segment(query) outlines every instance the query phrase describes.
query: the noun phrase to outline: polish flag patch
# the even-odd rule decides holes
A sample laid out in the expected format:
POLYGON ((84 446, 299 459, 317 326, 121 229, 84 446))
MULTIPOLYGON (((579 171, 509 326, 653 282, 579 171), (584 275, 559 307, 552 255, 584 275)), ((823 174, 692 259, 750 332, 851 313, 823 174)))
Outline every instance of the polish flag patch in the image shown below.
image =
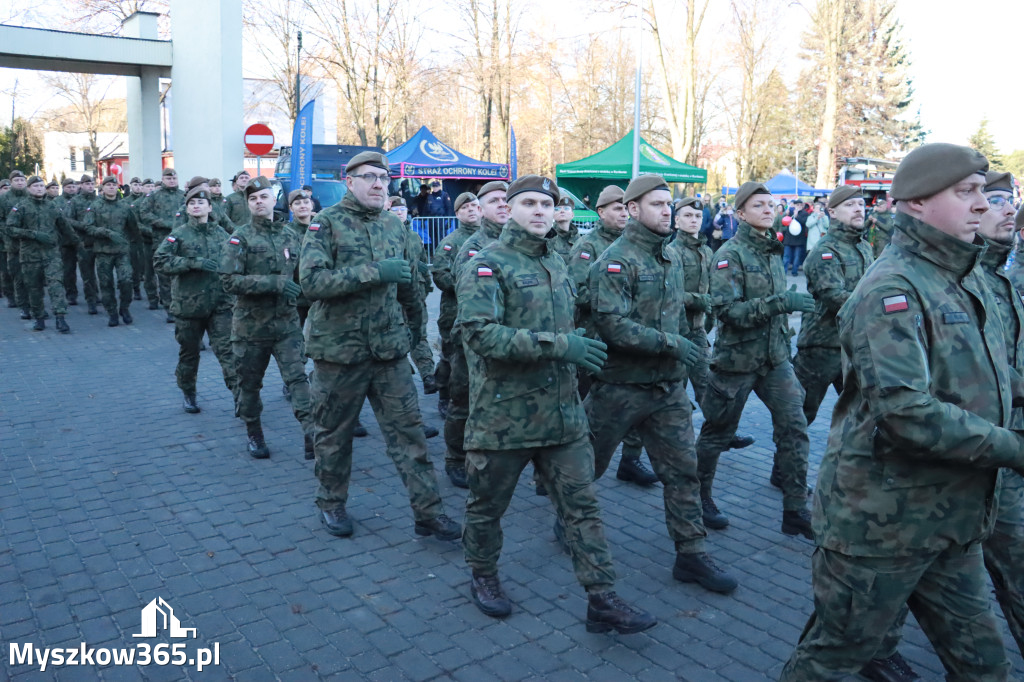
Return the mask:
POLYGON ((723 269, 727 268, 729 264, 729 260, 722 260, 717 262, 717 269, 723 269))
POLYGON ((617 263, 609 263, 607 267, 607 271, 611 273, 621 273, 621 264, 617 263))
POLYGON ((591 254, 587 252, 583 251, 584 252, 581 252, 579 257, 580 259, 589 260, 591 259, 591 254))
POLYGON ((821 256, 822 261, 823 260, 832 260, 834 255, 830 252, 823 252, 821 256))
POLYGON ((476 250, 469 250, 467 255, 471 257, 477 255, 478 251, 476 250))
POLYGON ((309 227, 309 231, 319 231, 320 227, 320 223, 311 223, 309 227))
POLYGON ((493 273, 492 269, 488 267, 480 266, 477 271, 478 277, 492 277, 493 273))
POLYGON ((886 314, 908 310, 907 296, 903 295, 884 297, 883 302, 884 311, 886 314))
POLYGON ((236 237, 233 237, 229 239, 229 243, 235 245, 239 245, 241 240, 236 237))
POLYGON ((450 244, 446 244, 443 246, 443 250, 446 251, 450 251, 452 250, 452 246, 450 244))
POLYGON ((167 242, 174 243, 176 242, 176 238, 172 236, 168 236, 166 239, 167 242))

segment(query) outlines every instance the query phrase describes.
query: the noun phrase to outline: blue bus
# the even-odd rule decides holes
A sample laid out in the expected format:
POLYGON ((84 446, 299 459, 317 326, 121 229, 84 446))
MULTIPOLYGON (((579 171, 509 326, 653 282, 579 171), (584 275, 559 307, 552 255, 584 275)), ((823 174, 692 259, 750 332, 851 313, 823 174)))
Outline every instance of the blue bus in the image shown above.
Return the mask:
MULTIPOLYGON (((364 151, 386 152, 378 147, 351 145, 313 145, 312 188, 313 197, 318 200, 323 209, 338 202, 345 194, 346 188, 343 178, 343 170, 346 163, 355 155, 364 151)), ((287 215, 288 211, 285 205, 286 197, 291 188, 291 146, 281 146, 275 169, 274 178, 280 186, 278 190, 278 210, 287 215)))

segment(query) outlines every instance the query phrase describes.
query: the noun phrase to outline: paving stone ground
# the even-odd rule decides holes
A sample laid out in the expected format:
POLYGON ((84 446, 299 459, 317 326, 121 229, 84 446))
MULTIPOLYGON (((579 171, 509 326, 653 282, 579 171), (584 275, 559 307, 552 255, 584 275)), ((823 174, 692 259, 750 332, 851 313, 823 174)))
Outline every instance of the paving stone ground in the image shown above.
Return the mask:
MULTIPOLYGON (((16 310, 0 308, 0 643, 3 649, 2 677, 14 680, 314 680, 626 680, 751 681, 776 679, 811 610, 809 565, 812 543, 780 534, 781 495, 767 483, 772 460, 771 424, 765 408, 752 395, 740 429, 757 437, 754 447, 722 455, 717 502, 732 520, 728 530, 710 533, 709 550, 741 580, 733 596, 715 595, 671 579, 672 547, 665 531, 660 487, 646 490, 620 483, 612 472, 596 484, 619 578, 618 592, 659 617, 658 627, 634 636, 591 635, 584 630, 585 596, 552 536, 550 502, 534 495, 528 469, 504 520, 505 544, 500 571, 516 610, 503 622, 484 617, 471 603, 460 545, 415 537, 408 501, 368 407, 362 413, 371 436, 357 441, 349 512, 357 524, 353 539, 327 536, 316 518, 312 464, 303 460, 301 434, 272 365, 263 391, 265 431, 273 458, 254 462, 244 452, 245 428, 232 414, 231 402, 211 351, 202 353, 199 384, 200 415, 183 414, 173 375, 177 348, 162 312, 134 303, 135 324, 108 329, 105 316, 87 316, 84 305, 70 309, 71 336, 31 332, 16 310), (47 670, 11 662, 9 646, 115 648, 184 641, 188 650, 219 645, 220 664, 200 672, 188 665, 54 667, 47 670), (140 639, 140 609, 158 596, 167 601, 183 626, 198 629, 196 640, 140 639)), ((902 650, 927 680, 941 679, 941 665, 913 620, 906 629, 902 650)), ((466 493, 451 486, 443 474, 443 441, 435 437, 429 445, 449 514, 461 520, 466 493)), ((821 418, 810 428, 812 477, 826 443, 828 418, 821 418)), ((440 426, 432 395, 421 399, 424 419, 440 426)), ((1024 676, 1024 666, 1006 634, 1016 674, 1024 676)), ((830 394, 820 415, 827 416, 835 397, 830 394)), ((428 302, 436 316, 438 292, 428 302)))

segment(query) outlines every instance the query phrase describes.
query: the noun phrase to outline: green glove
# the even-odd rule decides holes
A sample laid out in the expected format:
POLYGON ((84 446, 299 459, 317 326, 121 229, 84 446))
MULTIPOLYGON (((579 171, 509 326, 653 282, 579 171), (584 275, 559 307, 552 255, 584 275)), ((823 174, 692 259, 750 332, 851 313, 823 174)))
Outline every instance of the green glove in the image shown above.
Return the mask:
POLYGON ((784 294, 784 303, 786 312, 789 313, 795 312, 808 313, 813 311, 815 306, 815 301, 812 295, 805 293, 799 293, 795 284, 784 294))
POLYGON ((412 270, 409 262, 405 260, 397 258, 392 258, 376 262, 381 283, 394 283, 405 284, 412 282, 412 270))
POLYGON ((581 336, 571 334, 565 335, 567 346, 562 358, 569 362, 577 365, 592 373, 598 373, 607 360, 607 345, 600 341, 581 336))
POLYGON ((54 246, 57 244, 57 240, 51 235, 47 233, 42 232, 38 232, 35 236, 36 241, 48 246, 54 246))
POLYGON ((698 345, 681 335, 672 334, 668 334, 668 338, 674 338, 676 344, 672 351, 674 355, 684 362, 685 365, 693 367, 705 360, 704 354, 698 345))
POLYGON ((215 259, 206 258, 201 260, 201 269, 204 271, 213 273, 218 272, 219 268, 219 263, 215 259))
POLYGON ((710 294, 694 294, 695 298, 703 310, 704 313, 711 313, 712 311, 711 297, 710 294))
POLYGON ((300 285, 289 279, 285 283, 282 290, 283 295, 287 298, 292 299, 297 299, 302 292, 302 289, 300 285))

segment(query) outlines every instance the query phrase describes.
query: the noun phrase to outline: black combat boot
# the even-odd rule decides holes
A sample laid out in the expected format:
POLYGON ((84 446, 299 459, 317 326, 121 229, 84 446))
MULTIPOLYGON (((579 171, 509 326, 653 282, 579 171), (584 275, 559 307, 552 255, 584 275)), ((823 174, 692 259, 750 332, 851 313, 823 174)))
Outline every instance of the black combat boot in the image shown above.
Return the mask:
POLYGON ((353 435, 355 437, 364 437, 368 436, 368 432, 366 428, 362 425, 358 418, 355 428, 354 426, 353 435))
POLYGON ((538 496, 542 496, 547 497, 549 494, 547 489, 544 483, 540 480, 535 480, 535 494, 538 496))
POLYGON ((433 375, 428 375, 423 378, 423 391, 424 395, 428 395, 433 394, 438 392, 438 388, 435 379, 433 375))
POLYGON ((498 575, 478 575, 474 572, 471 583, 471 594, 476 605, 483 613, 491 617, 500 618, 508 616, 511 612, 511 602, 503 591, 498 575))
POLYGON ((174 323, 175 319, 173 315, 173 314, 168 311, 166 315, 166 320, 165 318, 166 323, 170 324, 174 323))
POLYGON ((70 333, 70 328, 65 320, 65 316, 61 314, 55 314, 55 325, 58 332, 64 334, 70 333))
POLYGON ((439 435, 439 430, 435 427, 429 425, 423 424, 422 428, 425 438, 429 439, 435 437, 439 435))
POLYGON ((248 437, 247 448, 248 454, 255 459, 265 459, 270 457, 270 453, 265 441, 261 426, 258 422, 253 424, 247 424, 247 433, 248 437))
POLYGON ((462 536, 462 528, 459 523, 449 518, 447 515, 441 514, 438 517, 424 521, 416 521, 414 528, 416 534, 422 536, 433 536, 440 540, 459 540, 462 536))
POLYGON ((305 460, 315 460, 314 444, 313 437, 310 435, 304 435, 304 456, 305 460))
POLYGON ((128 308, 121 308, 119 312, 122 320, 127 326, 133 323, 133 319, 129 312, 128 308))
POLYGON ((15 299, 13 298, 13 294, 8 295, 8 302, 7 307, 10 308, 17 308, 18 306, 15 299))
POLYGON ((196 401, 196 395, 195 391, 183 391, 183 408, 184 412, 192 414, 199 413, 200 409, 196 401))
POLYGON ((608 632, 613 629, 622 634, 635 634, 649 629, 657 625, 657 620, 650 614, 634 607, 625 602, 613 591, 588 593, 588 605, 586 625, 587 632, 594 633, 608 632))
POLYGON ((701 499, 703 522, 706 528, 720 530, 729 526, 729 519, 720 511, 712 498, 702 496, 701 499))
POLYGON ((464 489, 468 489, 468 482, 466 469, 464 465, 452 464, 446 464, 445 468, 445 472, 448 476, 453 486, 464 489))
POLYGON ((657 483, 659 479, 656 474, 646 467, 640 460, 639 454, 634 457, 628 457, 624 454, 620 461, 616 476, 620 480, 635 483, 642 487, 649 487, 657 483))
POLYGON ((158 310, 159 308, 159 304, 158 302, 154 300, 150 300, 148 303, 148 309, 151 310, 158 310))
POLYGON ((806 509, 788 510, 783 512, 781 531, 785 534, 793 536, 797 535, 801 535, 810 540, 814 540, 811 522, 811 517, 810 512, 806 509))
POLYGON ((673 577, 682 582, 696 582, 707 590, 725 594, 731 593, 738 585, 737 581, 730 575, 719 567, 706 552, 690 554, 677 554, 673 570, 673 577))
POLYGON ((89 315, 99 315, 96 303, 88 303, 88 309, 87 311, 89 315))
POLYGON ((33 319, 29 308, 25 307, 27 308, 22 308, 21 316, 20 316, 22 320, 29 320, 33 319))
POLYGON ((43 318, 37 318, 32 328, 34 332, 35 331, 43 331, 45 328, 45 322, 43 318))
POLYGON ((863 678, 872 682, 913 682, 921 679, 901 654, 897 652, 890 657, 883 659, 874 659, 862 668, 859 674, 863 678))
POLYGON ((343 506, 338 506, 331 508, 321 510, 320 519, 327 529, 328 533, 338 537, 347 537, 352 535, 354 531, 352 522, 343 506))
POLYGON ((108 327, 115 327, 119 325, 119 319, 117 313, 110 313, 108 319, 108 327))
POLYGON ((68 297, 67 302, 68 306, 76 306, 78 305, 78 301, 76 297, 68 297))
POLYGON ((734 436, 728 445, 728 449, 742 449, 751 445, 755 442, 755 438, 749 435, 734 435, 734 436))

